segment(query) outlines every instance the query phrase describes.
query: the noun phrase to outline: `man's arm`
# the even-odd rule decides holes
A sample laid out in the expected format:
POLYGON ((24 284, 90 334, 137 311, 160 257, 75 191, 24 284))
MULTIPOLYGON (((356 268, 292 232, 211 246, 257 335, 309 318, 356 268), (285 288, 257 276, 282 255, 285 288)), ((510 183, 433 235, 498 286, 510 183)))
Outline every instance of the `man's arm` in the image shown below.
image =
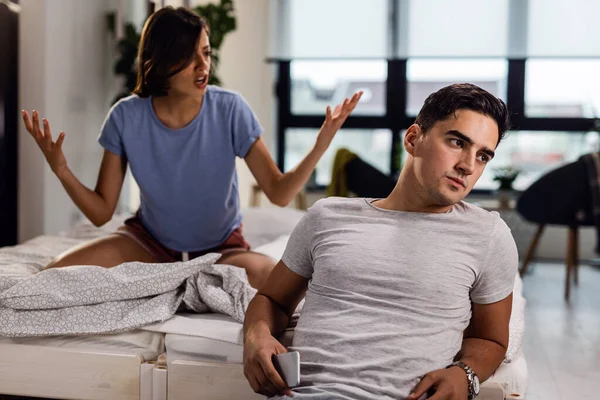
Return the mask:
POLYGON ((289 390, 275 369, 271 359, 273 355, 283 353, 287 351, 276 339, 286 328, 293 313, 306 292, 309 280, 291 270, 281 261, 274 268, 265 284, 250 303, 246 313, 244 324, 244 373, 250 385, 255 392, 270 396, 288 392, 289 390))
MULTIPOLYGON (((477 375, 481 382, 487 380, 495 371, 503 361, 508 345, 509 335, 508 331, 512 307, 512 292, 508 297, 495 303, 489 304, 472 304, 472 315, 470 323, 464 334, 461 350, 454 359, 461 361, 468 365, 477 375)), ((436 392, 429 400, 465 400, 468 396, 468 382, 466 372, 459 367, 453 367, 431 372, 424 377, 415 388, 409 397, 409 400, 418 399, 432 388, 436 392)))
POLYGON ((509 325, 513 300, 512 292, 508 297, 498 302, 490 304, 472 304, 472 315, 470 323, 464 335, 461 349, 456 358, 469 366, 477 375, 481 382, 485 381, 493 374, 503 361, 508 347, 509 335, 509 325))

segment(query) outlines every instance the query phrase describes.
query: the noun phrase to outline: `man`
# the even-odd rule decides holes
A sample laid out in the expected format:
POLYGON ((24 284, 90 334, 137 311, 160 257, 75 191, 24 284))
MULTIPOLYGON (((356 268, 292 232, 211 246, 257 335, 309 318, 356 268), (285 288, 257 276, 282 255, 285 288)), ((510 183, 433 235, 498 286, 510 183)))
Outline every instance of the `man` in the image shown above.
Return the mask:
POLYGON ((244 326, 244 370, 251 387, 257 392, 270 396, 288 394, 300 399, 400 399, 463 400, 475 398, 479 390, 479 380, 485 381, 502 362, 508 343, 508 329, 518 258, 515 244, 509 229, 497 213, 491 213, 462 201, 481 175, 508 127, 508 112, 504 103, 479 87, 469 84, 456 84, 444 88, 428 97, 414 124, 405 132, 404 143, 408 156, 394 191, 385 199, 329 198, 317 202, 294 230, 282 258, 249 306, 244 326), (275 338, 285 329, 294 310, 305 295, 306 300, 295 331, 292 349, 299 351, 301 360, 301 386, 289 390, 273 367, 272 356, 287 351, 275 338))

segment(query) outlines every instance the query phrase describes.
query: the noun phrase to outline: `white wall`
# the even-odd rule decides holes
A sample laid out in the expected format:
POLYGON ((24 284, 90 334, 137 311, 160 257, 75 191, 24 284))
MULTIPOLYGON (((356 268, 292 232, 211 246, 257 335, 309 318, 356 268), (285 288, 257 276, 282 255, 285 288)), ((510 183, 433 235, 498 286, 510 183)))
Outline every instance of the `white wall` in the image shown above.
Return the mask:
MULTIPOLYGON (((111 0, 99 0, 91 2, 83 2, 76 0, 54 0, 50 1, 22 0, 19 52, 20 56, 20 107, 31 112, 34 108, 50 121, 54 137, 62 130, 67 132, 63 148, 70 167, 84 184, 93 187, 102 153, 95 141, 109 105, 111 85, 106 82, 106 71, 111 65, 110 37, 106 27, 106 13, 115 2, 111 0)), ((69 227, 80 214, 48 167, 40 150, 21 125, 19 147, 19 241, 44 233, 54 233, 69 227)))

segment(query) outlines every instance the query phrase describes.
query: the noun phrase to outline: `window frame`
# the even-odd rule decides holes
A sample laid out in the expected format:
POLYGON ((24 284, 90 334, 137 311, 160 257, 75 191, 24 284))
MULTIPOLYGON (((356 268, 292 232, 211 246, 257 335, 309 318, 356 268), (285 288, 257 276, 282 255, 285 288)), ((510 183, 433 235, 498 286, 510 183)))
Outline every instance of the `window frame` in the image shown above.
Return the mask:
MULTIPOLYGON (((390 176, 397 177, 399 173, 397 162, 402 143, 401 133, 414 123, 414 117, 406 113, 408 80, 407 73, 407 64, 410 59, 421 59, 425 57, 412 57, 400 55, 407 49, 406 36, 398 33, 406 32, 408 20, 407 3, 402 0, 389 0, 389 25, 388 46, 391 57, 385 59, 387 66, 386 94, 384 115, 351 115, 344 124, 344 129, 388 129, 392 137, 390 176)), ((528 0, 509 0, 509 57, 492 57, 508 61, 506 100, 511 119, 511 131, 547 131, 566 132, 600 131, 600 118, 540 117, 528 117, 525 113, 526 62, 540 57, 526 57, 528 0)), ((291 99, 292 90, 291 63, 297 60, 339 61, 344 60, 357 60, 357 58, 338 58, 270 58, 266 61, 276 65, 277 73, 275 88, 276 102, 276 158, 279 168, 283 171, 285 163, 286 130, 292 128, 311 128, 318 129, 322 124, 324 115, 293 114, 291 99)), ((493 194, 496 190, 474 189, 472 194, 493 194)), ((285 0, 279 0, 280 12, 285 13, 285 0)), ((464 58, 473 59, 478 57, 434 57, 441 59, 457 59, 464 58)), ((307 189, 320 191, 325 189, 324 185, 307 189)), ((382 60, 384 58, 362 58, 361 60, 382 60)), ((564 57, 568 59, 577 57, 564 57)))

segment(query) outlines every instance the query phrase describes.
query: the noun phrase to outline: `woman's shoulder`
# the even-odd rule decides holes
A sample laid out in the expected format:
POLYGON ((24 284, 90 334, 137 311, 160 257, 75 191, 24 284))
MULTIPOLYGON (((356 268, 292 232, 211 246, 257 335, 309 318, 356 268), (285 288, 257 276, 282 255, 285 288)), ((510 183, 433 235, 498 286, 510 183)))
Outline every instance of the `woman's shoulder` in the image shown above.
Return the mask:
POLYGON ((134 94, 129 96, 122 98, 112 105, 108 114, 112 119, 118 119, 122 121, 126 119, 136 118, 140 113, 147 105, 149 98, 141 98, 137 95, 134 94))
POLYGON ((206 93, 211 100, 216 104, 221 105, 234 105, 245 101, 240 93, 234 90, 227 89, 212 85, 208 85, 206 93))
POLYGON ((141 108, 141 107, 145 107, 147 102, 150 101, 149 98, 142 98, 135 94, 122 98, 115 103, 111 108, 111 111, 118 111, 116 112, 125 111, 130 111, 141 108))

